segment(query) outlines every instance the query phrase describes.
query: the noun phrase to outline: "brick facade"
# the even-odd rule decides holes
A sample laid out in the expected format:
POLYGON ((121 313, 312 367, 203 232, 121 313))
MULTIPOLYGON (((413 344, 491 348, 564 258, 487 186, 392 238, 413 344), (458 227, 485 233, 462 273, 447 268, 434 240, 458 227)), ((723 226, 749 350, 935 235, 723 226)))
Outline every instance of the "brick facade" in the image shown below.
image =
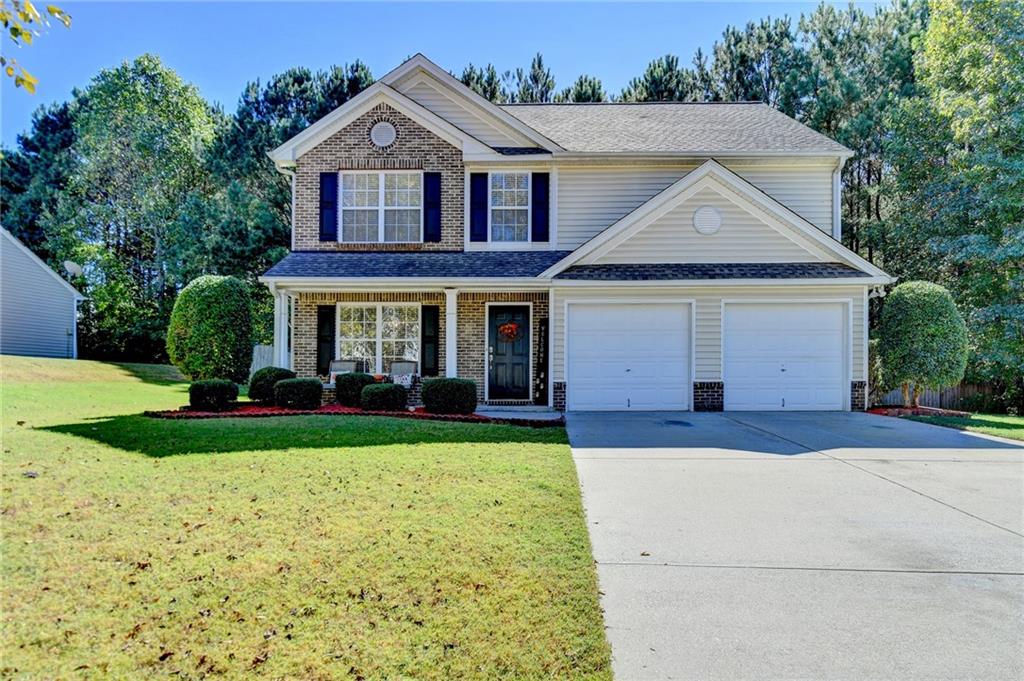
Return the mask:
POLYGON ((693 410, 705 412, 716 411, 723 411, 724 405, 724 383, 716 381, 708 381, 704 382, 694 382, 693 387, 693 410))
MULTIPOLYGON (((542 351, 539 340, 539 321, 549 317, 548 293, 542 292, 460 292, 458 298, 458 364, 457 373, 460 378, 467 378, 476 382, 479 401, 484 402, 484 386, 486 379, 485 360, 486 344, 485 339, 486 303, 532 303, 531 325, 533 365, 535 373, 540 365, 542 351)), ((439 375, 444 376, 446 372, 446 313, 445 296, 442 291, 418 292, 334 292, 300 293, 296 302, 293 324, 293 369, 300 376, 315 376, 317 347, 317 306, 345 302, 388 303, 393 302, 413 302, 439 306, 439 375)))
POLYGON ((552 404, 554 410, 562 412, 566 411, 566 383, 561 381, 553 382, 552 389, 552 404))
MULTIPOLYGON (((484 387, 486 379, 485 362, 486 345, 485 341, 486 303, 506 303, 510 304, 532 302, 531 324, 532 346, 532 364, 535 370, 540 365, 539 320, 548 318, 548 292, 460 292, 458 299, 458 374, 460 378, 467 378, 476 382, 478 398, 483 403, 485 392, 484 387)), ((533 376, 531 375, 529 384, 533 385, 533 376)))
POLYGON ((293 250, 464 250, 464 169, 461 151, 386 104, 380 104, 334 135, 299 157, 295 171, 294 189, 293 250), (441 173, 442 211, 441 242, 406 244, 346 244, 319 241, 319 173, 346 169, 414 169, 441 173), (370 142, 369 132, 374 123, 388 119, 397 129, 397 141, 381 150, 370 142))
POLYGON ((867 407, 867 383, 864 381, 851 381, 851 398, 850 403, 852 411, 865 411, 867 407))

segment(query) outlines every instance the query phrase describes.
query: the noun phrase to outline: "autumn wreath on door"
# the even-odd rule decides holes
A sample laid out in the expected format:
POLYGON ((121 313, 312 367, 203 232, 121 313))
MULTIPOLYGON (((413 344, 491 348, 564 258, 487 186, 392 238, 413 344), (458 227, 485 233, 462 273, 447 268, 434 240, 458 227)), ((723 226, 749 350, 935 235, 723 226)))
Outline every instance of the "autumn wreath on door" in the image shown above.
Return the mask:
POLYGON ((509 321, 498 326, 497 330, 499 337, 502 341, 511 343, 519 340, 522 336, 522 328, 520 324, 513 321, 509 321))

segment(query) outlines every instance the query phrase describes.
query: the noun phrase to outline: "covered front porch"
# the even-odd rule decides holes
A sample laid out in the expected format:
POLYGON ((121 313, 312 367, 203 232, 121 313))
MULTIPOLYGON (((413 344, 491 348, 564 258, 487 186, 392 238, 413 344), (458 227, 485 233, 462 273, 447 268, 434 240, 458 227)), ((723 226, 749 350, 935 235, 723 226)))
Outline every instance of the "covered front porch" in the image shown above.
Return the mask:
MULTIPOLYGON (((292 369, 301 377, 320 377, 329 391, 333 361, 342 360, 344 368, 388 377, 414 369, 413 384, 430 377, 455 377, 474 380, 481 407, 551 407, 549 316, 549 290, 506 290, 445 287, 392 290, 283 288, 275 285, 274 363, 292 369)), ((415 400, 419 391, 414 389, 409 395, 415 400)))

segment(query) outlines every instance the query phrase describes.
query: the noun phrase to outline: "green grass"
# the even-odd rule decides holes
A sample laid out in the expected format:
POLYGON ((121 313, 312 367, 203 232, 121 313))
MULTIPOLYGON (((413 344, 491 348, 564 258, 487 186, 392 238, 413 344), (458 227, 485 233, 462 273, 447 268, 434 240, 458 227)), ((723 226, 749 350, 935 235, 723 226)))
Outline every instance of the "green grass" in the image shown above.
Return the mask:
POLYGON ((970 431, 1017 440, 1024 441, 1024 417, 1017 416, 986 414, 973 414, 968 417, 938 416, 921 416, 907 417, 914 420, 941 426, 970 431))
POLYGON ((187 401, 185 386, 173 370, 160 367, 0 357, 3 425, 2 484, 2 616, 0 677, 120 678, 156 675, 329 679, 610 678, 610 666, 578 484, 563 430, 361 417, 310 417, 169 421, 136 416, 141 410, 173 408, 187 401))

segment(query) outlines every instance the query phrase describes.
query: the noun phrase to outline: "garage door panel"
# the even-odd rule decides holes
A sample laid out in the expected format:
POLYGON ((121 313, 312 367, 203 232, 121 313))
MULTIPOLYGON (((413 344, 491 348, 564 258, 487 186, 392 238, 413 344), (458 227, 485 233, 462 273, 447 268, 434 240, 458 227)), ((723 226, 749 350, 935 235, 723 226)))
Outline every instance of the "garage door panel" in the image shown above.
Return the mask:
POLYGON ((732 410, 835 410, 844 408, 845 362, 845 308, 841 302, 831 303, 727 303, 723 325, 723 378, 725 385, 725 409, 732 410))
POLYGON ((575 410, 689 409, 690 310, 688 304, 571 304, 569 308, 567 331, 568 408, 575 410))

